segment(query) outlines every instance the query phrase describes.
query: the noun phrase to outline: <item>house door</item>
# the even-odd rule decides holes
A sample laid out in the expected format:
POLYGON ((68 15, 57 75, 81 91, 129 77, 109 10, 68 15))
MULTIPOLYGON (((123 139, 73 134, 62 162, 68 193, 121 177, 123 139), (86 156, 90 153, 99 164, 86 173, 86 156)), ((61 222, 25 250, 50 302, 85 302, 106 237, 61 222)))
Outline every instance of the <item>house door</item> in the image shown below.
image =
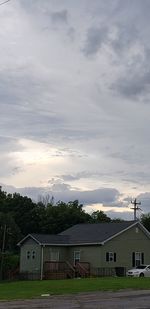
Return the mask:
POLYGON ((80 262, 80 251, 74 251, 74 264, 75 266, 77 262, 80 262))

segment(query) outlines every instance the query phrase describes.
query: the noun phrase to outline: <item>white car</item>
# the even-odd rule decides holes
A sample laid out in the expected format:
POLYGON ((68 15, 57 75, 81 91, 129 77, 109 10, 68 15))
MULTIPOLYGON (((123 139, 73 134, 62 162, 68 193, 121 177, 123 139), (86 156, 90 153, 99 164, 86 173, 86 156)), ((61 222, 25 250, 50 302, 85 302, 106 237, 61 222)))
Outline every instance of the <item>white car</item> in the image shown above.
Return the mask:
POLYGON ((128 270, 126 275, 129 277, 150 277, 150 265, 140 265, 135 268, 128 270))

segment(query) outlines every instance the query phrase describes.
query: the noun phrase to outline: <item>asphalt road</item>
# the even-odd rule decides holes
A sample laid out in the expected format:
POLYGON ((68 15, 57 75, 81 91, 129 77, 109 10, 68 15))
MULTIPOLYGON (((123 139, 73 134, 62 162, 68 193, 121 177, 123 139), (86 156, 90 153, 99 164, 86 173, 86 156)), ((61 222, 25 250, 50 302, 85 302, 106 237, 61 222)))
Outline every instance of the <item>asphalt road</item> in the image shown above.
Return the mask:
POLYGON ((57 296, 42 297, 42 298, 30 300, 26 300, 10 301, 11 302, 3 301, 0 302, 0 309, 40 309, 44 308, 45 309, 73 309, 78 308, 85 309, 83 308, 93 309, 97 308, 98 309, 120 308, 137 309, 146 309, 146 308, 150 309, 150 291, 133 291, 129 291, 109 292, 98 292, 82 293, 73 295, 57 296))

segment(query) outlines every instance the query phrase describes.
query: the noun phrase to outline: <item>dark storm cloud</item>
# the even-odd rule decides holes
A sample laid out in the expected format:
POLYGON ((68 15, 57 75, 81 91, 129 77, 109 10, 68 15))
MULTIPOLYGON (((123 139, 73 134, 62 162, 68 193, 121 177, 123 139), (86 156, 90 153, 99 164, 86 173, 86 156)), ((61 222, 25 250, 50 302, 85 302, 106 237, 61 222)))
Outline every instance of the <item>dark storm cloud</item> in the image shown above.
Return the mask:
POLYGON ((150 192, 144 192, 146 193, 142 193, 137 196, 137 202, 141 202, 141 205, 139 206, 141 210, 140 214, 141 212, 141 214, 144 213, 150 213, 150 192))
MULTIPOLYGON (((5 132, 9 132, 10 128, 12 133, 10 134, 15 135, 19 138, 23 137, 26 138, 38 140, 40 141, 45 140, 46 137, 48 132, 53 134, 53 131, 54 125, 60 124, 61 120, 56 117, 49 115, 42 115, 41 111, 24 110, 20 108, 14 106, 10 109, 12 109, 11 114, 7 115, 7 119, 6 120, 3 116, 3 119, 0 125, 1 131, 2 132, 3 132, 4 124, 6 127, 5 132), (15 121, 15 126, 13 125, 14 123, 15 121), (46 127, 48 125, 49 129, 46 127)), ((4 110, 6 111, 1 112, 1 116, 6 114, 7 112, 6 108, 9 108, 6 104, 4 110)))
POLYGON ((122 25, 121 23, 116 23, 115 26, 117 33, 115 38, 110 39, 109 44, 110 42, 110 47, 114 49, 115 52, 118 57, 121 57, 123 53, 128 53, 128 51, 130 47, 134 46, 135 43, 138 42, 139 37, 138 32, 135 26, 131 24, 127 25, 127 24, 122 25))
MULTIPOLYGON (((137 99, 144 99, 146 95, 149 95, 150 77, 149 54, 149 50, 150 46, 148 38, 148 34, 150 30, 149 23, 149 2, 145 1, 132 1, 132 3, 128 1, 117 1, 114 6, 110 4, 109 11, 105 10, 105 19, 110 18, 106 25, 103 20, 103 26, 96 26, 100 23, 97 16, 96 25, 88 29, 84 46, 83 51, 86 56, 94 56, 99 52, 104 43, 110 52, 113 51, 112 61, 123 68, 123 69, 114 83, 109 87, 115 90, 126 98, 137 99)), ((145 101, 148 102, 149 98, 145 101)))
POLYGON ((97 27, 93 27, 88 29, 87 34, 85 45, 83 49, 84 54, 87 56, 91 56, 97 53, 101 47, 103 43, 105 43, 107 37, 108 31, 106 27, 102 27, 96 28, 97 27))
POLYGON ((53 23, 57 24, 61 24, 63 23, 67 24, 68 20, 68 14, 67 10, 61 10, 63 11, 59 11, 51 13, 51 18, 53 23))
POLYGON ((65 202, 67 202, 78 199, 79 201, 85 205, 92 204, 103 203, 109 205, 113 204, 117 199, 119 196, 119 192, 115 189, 108 189, 110 188, 104 189, 100 189, 88 191, 79 191, 71 190, 66 186, 63 185, 63 189, 62 187, 62 183, 60 186, 58 185, 54 187, 53 186, 50 188, 48 192, 50 192, 52 196, 54 196, 55 201, 57 201, 61 200, 65 202), (61 190, 63 191, 58 191, 58 187, 61 190), (56 190, 57 188, 57 192, 56 190))
POLYGON ((83 50, 84 54, 87 56, 93 55, 97 53, 101 48, 104 43, 110 50, 113 49, 118 59, 122 56, 123 53, 128 53, 128 49, 134 45, 138 40, 139 36, 136 27, 131 24, 127 25, 125 24, 121 24, 121 22, 114 21, 113 25, 110 22, 110 25, 104 26, 105 25, 94 27, 89 28, 86 34, 86 38, 85 43, 83 50), (113 27, 115 32, 116 32, 114 36, 112 33, 112 27, 113 27))
MULTIPOLYGON (((3 72, 3 74, 0 74, 0 90, 1 112, 0 119, 1 117, 0 127, 2 135, 4 130, 9 134, 16 137, 16 139, 21 137, 42 140, 47 136, 48 132, 53 134, 54 127, 59 125, 63 125, 63 119, 56 115, 51 107, 51 101, 49 97, 47 98, 44 93, 46 89, 46 85, 48 81, 44 83, 44 81, 38 77, 31 75, 27 73, 28 69, 23 69, 19 68, 18 70, 10 72, 3 72), (48 104, 48 108, 43 109, 44 104, 48 104), (8 132, 11 130, 11 133, 8 132), (43 95, 44 97, 42 101, 43 95)), ((53 94, 53 86, 49 84, 49 88, 53 94)), ((3 140, 8 141, 8 138, 3 137, 3 140)), ((11 143, 10 148, 11 150, 11 143)))
MULTIPOLYGON (((110 153, 110 157, 117 159, 121 159, 129 164, 133 165, 137 164, 141 164, 143 163, 147 160, 147 156, 150 155, 150 147, 147 147, 146 152, 145 151, 141 157, 141 152, 138 146, 137 145, 133 145, 129 147, 126 147, 121 150, 123 151, 112 153, 110 153), (126 148, 126 152, 125 149, 125 148, 126 148)), ((137 172, 138 177, 139 176, 143 176, 141 175, 144 174, 144 172, 137 172)))
MULTIPOLYGON (((119 191, 113 188, 102 188, 95 190, 88 191, 71 190, 71 186, 67 184, 63 183, 65 184, 57 184, 53 185, 50 187, 34 187, 16 188, 11 186, 11 192, 18 192, 23 195, 26 195, 30 197, 35 200, 38 200, 39 195, 40 196, 44 196, 48 194, 54 197, 55 202, 60 201, 68 202, 71 201, 78 199, 80 203, 82 203, 85 205, 102 203, 106 206, 110 206, 110 204, 113 208, 118 203, 119 207, 123 206, 118 202, 120 195, 119 191)), ((10 188, 7 186, 2 185, 3 188, 9 192, 10 188)))
POLYGON ((146 94, 150 94, 150 89, 149 91, 150 85, 150 71, 149 62, 146 68, 145 64, 143 67, 139 68, 139 71, 127 70, 127 71, 124 77, 122 77, 118 80, 116 84, 116 88, 122 95, 126 97, 138 99, 137 98, 142 95, 145 96, 146 94), (145 72, 143 72, 143 68, 145 68, 145 72))

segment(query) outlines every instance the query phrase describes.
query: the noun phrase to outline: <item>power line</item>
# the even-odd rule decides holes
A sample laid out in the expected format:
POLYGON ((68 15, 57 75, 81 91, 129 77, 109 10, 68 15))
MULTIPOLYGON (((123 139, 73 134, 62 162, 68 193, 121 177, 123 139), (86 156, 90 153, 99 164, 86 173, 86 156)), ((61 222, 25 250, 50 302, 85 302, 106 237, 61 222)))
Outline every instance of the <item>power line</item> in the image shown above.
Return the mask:
POLYGON ((0 6, 10 1, 12 0, 7 0, 5 1, 0 3, 0 6))

